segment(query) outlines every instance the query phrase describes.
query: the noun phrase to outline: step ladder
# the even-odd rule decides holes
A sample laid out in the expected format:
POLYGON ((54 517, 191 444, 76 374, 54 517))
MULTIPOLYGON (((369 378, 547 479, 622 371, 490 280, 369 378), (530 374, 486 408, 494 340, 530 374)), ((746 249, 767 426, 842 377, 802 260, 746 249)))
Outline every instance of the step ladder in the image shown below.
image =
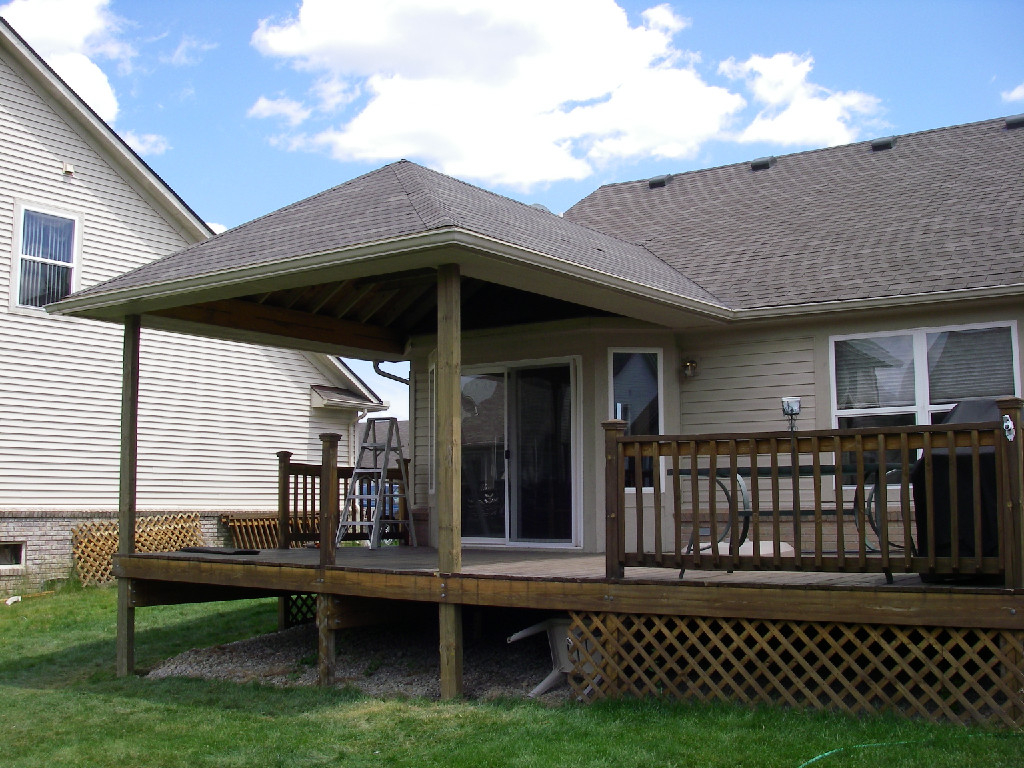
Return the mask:
POLYGON ((336 541, 341 543, 363 528, 371 550, 379 548, 383 526, 393 529, 405 525, 408 543, 416 547, 415 529, 411 521, 412 501, 409 491, 407 469, 396 419, 392 417, 367 418, 357 452, 357 457, 341 511, 336 541), (388 479, 387 474, 392 457, 396 460, 401 475, 397 481, 388 479), (400 501, 404 497, 406 505, 406 519, 398 519, 400 501))

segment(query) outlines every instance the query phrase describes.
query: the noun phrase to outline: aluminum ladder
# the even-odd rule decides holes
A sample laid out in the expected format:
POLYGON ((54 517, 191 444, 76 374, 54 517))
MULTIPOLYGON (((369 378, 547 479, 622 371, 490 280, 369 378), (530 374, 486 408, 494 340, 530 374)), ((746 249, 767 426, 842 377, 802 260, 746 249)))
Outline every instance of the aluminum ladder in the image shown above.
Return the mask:
POLYGON ((410 496, 406 464, 396 418, 392 417, 367 418, 358 448, 357 457, 341 511, 336 541, 339 546, 351 531, 368 527, 369 549, 380 548, 381 531, 384 526, 395 528, 405 524, 410 545, 416 546, 415 529, 411 521, 412 501, 410 496), (386 478, 392 457, 396 459, 400 474, 399 480, 393 481, 386 478), (399 519, 398 514, 402 497, 406 503, 406 519, 399 519), (371 514, 365 514, 368 506, 371 514))

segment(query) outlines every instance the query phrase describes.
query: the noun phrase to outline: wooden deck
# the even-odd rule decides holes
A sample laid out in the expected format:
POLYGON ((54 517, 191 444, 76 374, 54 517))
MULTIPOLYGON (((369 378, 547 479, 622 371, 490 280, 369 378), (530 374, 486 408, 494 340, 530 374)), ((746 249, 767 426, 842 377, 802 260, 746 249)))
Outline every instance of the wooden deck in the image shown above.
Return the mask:
POLYGON ((890 585, 882 574, 689 571, 681 580, 676 571, 662 568, 628 568, 623 579, 606 579, 604 555, 548 550, 494 549, 464 549, 461 573, 444 575, 438 569, 438 551, 429 548, 387 547, 376 550, 360 547, 341 547, 334 566, 320 567, 318 549, 269 549, 246 555, 177 552, 137 554, 117 557, 114 574, 132 579, 135 606, 260 594, 307 593, 435 603, 526 608, 563 611, 598 611, 820 621, 839 621, 932 626, 981 626, 1018 630, 1024 627, 1024 591, 990 586, 924 584, 916 574, 897 574, 890 585))

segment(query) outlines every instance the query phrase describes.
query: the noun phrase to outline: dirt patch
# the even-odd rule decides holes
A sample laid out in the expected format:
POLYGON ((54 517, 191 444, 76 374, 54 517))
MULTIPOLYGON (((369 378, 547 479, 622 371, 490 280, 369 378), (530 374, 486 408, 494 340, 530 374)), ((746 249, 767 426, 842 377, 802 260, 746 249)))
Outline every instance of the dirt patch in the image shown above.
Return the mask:
MULTIPOLYGON (((420 622, 412 624, 344 629, 337 633, 337 686, 354 686, 370 696, 439 698, 438 633, 436 623, 420 622)), ((187 651, 158 665, 147 674, 150 678, 191 677, 288 686, 316 685, 317 639, 315 627, 310 624, 218 646, 187 651)), ((509 644, 506 637, 544 617, 489 613, 468 614, 464 636, 464 696, 480 700, 525 697, 553 668, 547 638, 543 633, 509 644)), ((571 691, 564 682, 538 699, 553 703, 570 699, 571 691)))

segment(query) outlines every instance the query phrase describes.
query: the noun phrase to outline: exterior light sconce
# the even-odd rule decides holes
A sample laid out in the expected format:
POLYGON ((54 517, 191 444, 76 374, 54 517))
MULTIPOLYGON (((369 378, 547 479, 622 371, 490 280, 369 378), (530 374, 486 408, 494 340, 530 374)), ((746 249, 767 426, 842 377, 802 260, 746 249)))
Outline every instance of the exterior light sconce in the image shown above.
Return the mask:
POLYGON ((688 379, 696 377, 698 370, 697 361, 690 359, 683 363, 681 368, 682 376, 688 379))
POLYGON ((783 397, 781 400, 782 412, 784 416, 788 417, 789 421, 789 427, 791 432, 795 432, 795 421, 801 410, 801 401, 800 397, 783 397))

